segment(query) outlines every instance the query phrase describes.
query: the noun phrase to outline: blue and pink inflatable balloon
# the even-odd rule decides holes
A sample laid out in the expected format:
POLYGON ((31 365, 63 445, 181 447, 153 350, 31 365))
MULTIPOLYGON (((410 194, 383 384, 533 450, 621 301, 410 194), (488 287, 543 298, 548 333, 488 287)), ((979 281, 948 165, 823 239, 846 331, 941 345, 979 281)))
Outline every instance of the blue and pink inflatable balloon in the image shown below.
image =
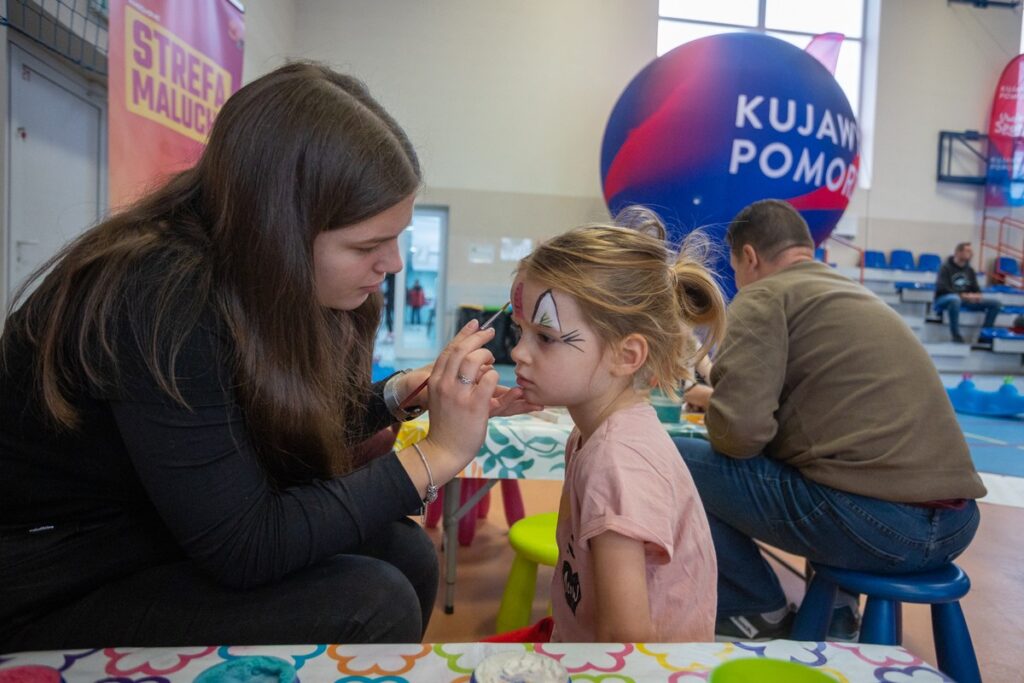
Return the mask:
MULTIPOLYGON (((672 241, 678 241, 695 228, 704 227, 713 241, 721 241, 730 220, 747 204, 766 197, 788 200, 807 220, 817 245, 824 241, 835 227, 856 187, 859 158, 859 133, 851 106, 832 74, 812 56, 786 42, 761 34, 732 33, 707 37, 682 45, 652 62, 634 78, 617 101, 606 128, 601 153, 601 173, 605 199, 612 214, 631 204, 642 204, 658 212, 668 225, 672 241)), ((732 288, 732 273, 724 254, 716 265, 724 284, 732 288)))

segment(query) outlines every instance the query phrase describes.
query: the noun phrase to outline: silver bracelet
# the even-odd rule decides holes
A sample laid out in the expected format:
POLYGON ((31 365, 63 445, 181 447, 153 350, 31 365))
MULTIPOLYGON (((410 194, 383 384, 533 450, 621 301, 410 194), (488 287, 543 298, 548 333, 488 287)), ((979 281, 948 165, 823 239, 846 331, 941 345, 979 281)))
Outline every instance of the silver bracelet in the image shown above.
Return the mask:
POLYGON ((399 371, 385 382, 383 393, 383 399, 386 407, 390 414, 397 420, 401 422, 407 421, 415 418, 425 412, 424 408, 418 406, 407 408, 401 408, 401 402, 397 395, 398 379, 410 370, 406 369, 399 371))
POLYGON ((428 477, 428 483, 425 496, 422 501, 423 505, 425 506, 436 501, 439 491, 433 480, 432 473, 427 459, 417 443, 411 444, 418 454, 426 470, 428 477))

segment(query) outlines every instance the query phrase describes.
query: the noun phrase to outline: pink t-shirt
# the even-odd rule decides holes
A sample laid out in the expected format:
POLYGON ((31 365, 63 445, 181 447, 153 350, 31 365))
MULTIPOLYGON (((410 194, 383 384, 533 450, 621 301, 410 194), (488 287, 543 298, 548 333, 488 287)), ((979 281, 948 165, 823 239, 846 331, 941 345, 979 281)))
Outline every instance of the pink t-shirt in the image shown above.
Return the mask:
POLYGON ((596 642, 597 636, 593 559, 588 540, 608 530, 645 542, 649 608, 656 635, 650 642, 713 641, 717 596, 717 567, 710 530, 695 484, 679 453, 649 403, 639 403, 612 413, 578 451, 580 433, 574 429, 566 445, 566 472, 557 530, 559 556, 551 586, 554 627, 552 641, 596 642))

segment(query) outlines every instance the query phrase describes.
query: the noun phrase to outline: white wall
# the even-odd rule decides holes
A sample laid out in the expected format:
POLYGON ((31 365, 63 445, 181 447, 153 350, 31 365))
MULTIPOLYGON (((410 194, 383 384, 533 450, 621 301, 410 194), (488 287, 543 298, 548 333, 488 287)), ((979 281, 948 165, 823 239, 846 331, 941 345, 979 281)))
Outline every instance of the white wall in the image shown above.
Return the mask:
MULTIPOLYGON (((976 239, 981 219, 982 191, 979 187, 936 182, 938 131, 987 130, 993 92, 1002 69, 1019 51, 1021 28, 1020 10, 984 9, 932 0, 881 0, 879 58, 872 186, 869 192, 859 188, 848 211, 858 225, 858 243, 874 249, 906 248, 948 254, 957 241, 976 239)), ((834 251, 841 263, 854 257, 834 251)))
MULTIPOLYGON (((534 235, 594 218, 600 213, 598 165, 600 143, 606 118, 623 87, 655 55, 657 8, 656 0, 559 1, 439 0, 424 3, 411 0, 299 0, 292 55, 325 60, 360 77, 405 127, 421 153, 427 184, 424 199, 432 202, 465 201, 474 206, 472 221, 460 222, 458 206, 453 204, 450 264, 453 289, 482 276, 484 286, 498 281, 465 262, 458 250, 459 241, 482 236, 498 237, 521 223, 523 233, 534 235), (568 223, 537 222, 534 200, 542 195, 575 199, 551 213, 568 223)), ((1016 54, 1021 38, 1020 10, 984 9, 932 0, 881 0, 872 188, 856 192, 847 219, 857 225, 858 243, 871 248, 947 252, 955 241, 975 238, 980 221, 980 189, 936 182, 937 138, 939 130, 986 129, 992 91, 1003 66, 1016 54)), ((834 251, 839 261, 856 259, 834 251)))
POLYGON ((295 39, 295 18, 298 10, 296 0, 243 0, 245 11, 246 38, 243 65, 243 83, 247 83, 283 64, 289 56, 295 39))
MULTIPOLYGON (((321 59, 361 77, 407 130, 421 154, 426 182, 422 201, 450 207, 449 269, 450 303, 475 292, 488 304, 507 281, 507 269, 468 264, 468 241, 497 241, 503 235, 542 237, 580 223, 605 217, 599 187, 599 150, 605 122, 619 94, 632 77, 656 55, 657 0, 429 0, 247 0, 245 18, 247 30, 244 78, 247 82, 293 57, 321 59)), ((849 212, 861 244, 885 250, 898 247, 947 253, 955 241, 974 238, 979 224, 980 189, 935 182, 936 146, 938 130, 986 129, 994 82, 1020 44, 1020 10, 982 9, 936 0, 881 0, 878 85, 872 189, 856 191, 849 212)))
POLYGON ((356 0, 300 0, 295 53, 329 62, 360 77, 406 129, 420 151, 428 186, 571 196, 599 196, 599 146, 604 124, 619 93, 638 70, 656 55, 656 0, 523 0, 515 3, 498 0, 446 0, 439 2, 356 0))
POLYGON ((600 143, 608 116, 625 85, 656 54, 657 0, 520 0, 442 0, 423 2, 411 0, 299 0, 294 56, 323 60, 360 78, 406 130, 420 154, 426 185, 421 202, 449 207, 448 292, 447 323, 458 303, 500 304, 506 299, 513 263, 469 264, 469 243, 491 242, 496 250, 501 236, 525 236, 538 240, 584 222, 608 218, 601 197, 599 169, 600 143))

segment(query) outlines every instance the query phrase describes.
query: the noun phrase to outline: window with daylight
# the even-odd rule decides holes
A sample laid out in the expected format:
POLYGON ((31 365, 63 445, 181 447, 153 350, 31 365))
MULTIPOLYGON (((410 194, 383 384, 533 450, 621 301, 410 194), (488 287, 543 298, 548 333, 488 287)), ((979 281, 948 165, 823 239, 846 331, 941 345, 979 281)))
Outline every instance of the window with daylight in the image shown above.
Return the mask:
POLYGON ((834 76, 846 95, 857 118, 861 135, 859 187, 870 188, 872 159, 871 142, 873 137, 877 64, 878 0, 659 0, 657 55, 661 56, 678 46, 696 39, 717 34, 735 32, 759 32, 784 40, 804 50, 815 35, 831 32, 841 33, 844 37, 834 76))
POLYGON ((719 0, 660 0, 657 54, 661 55, 682 44, 702 37, 729 32, 761 32, 791 43, 803 50, 815 35, 828 32, 843 33, 844 39, 834 77, 843 89, 853 109, 861 119, 862 83, 864 44, 865 0, 719 0))

